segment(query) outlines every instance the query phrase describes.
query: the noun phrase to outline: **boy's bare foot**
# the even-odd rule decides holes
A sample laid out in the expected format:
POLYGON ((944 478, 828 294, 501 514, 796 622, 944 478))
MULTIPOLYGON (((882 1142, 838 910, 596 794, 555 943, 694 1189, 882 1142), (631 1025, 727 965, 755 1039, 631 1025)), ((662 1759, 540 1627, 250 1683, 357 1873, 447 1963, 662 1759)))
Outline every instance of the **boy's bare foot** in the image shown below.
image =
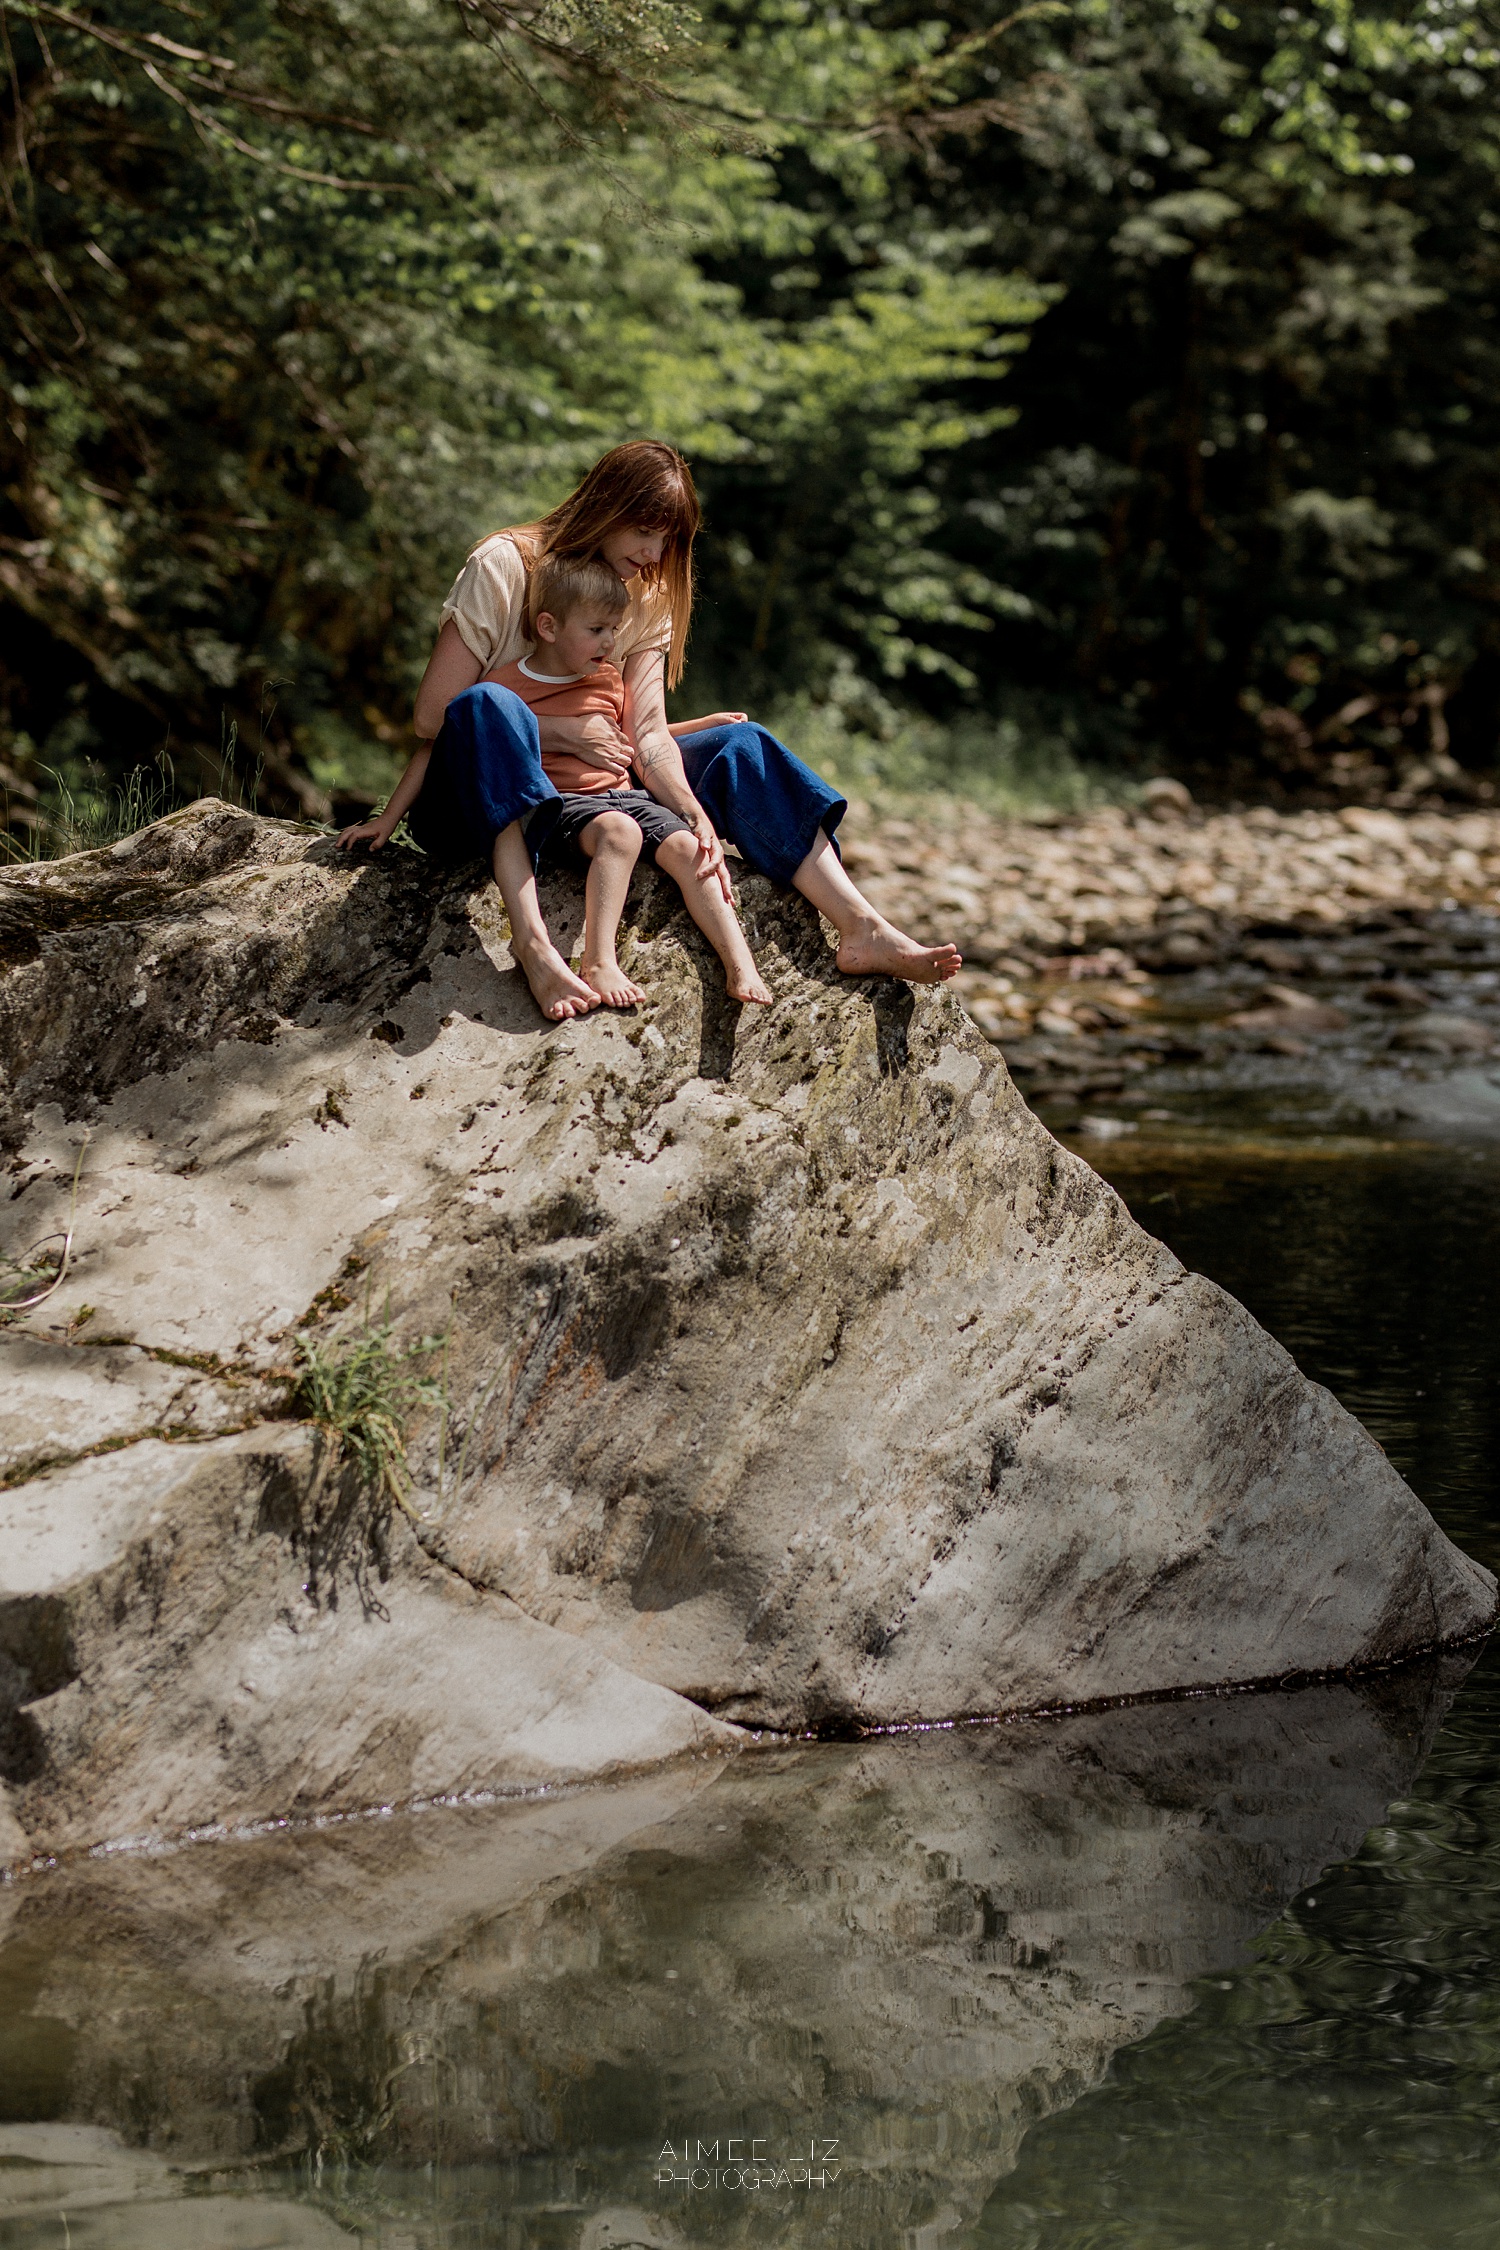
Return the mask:
POLYGON ((564 1021, 584 1014, 599 1004, 599 995, 573 973, 556 948, 550 944, 527 947, 512 940, 512 951, 544 1016, 553 1021, 564 1021))
POLYGON ((616 1007, 635 1006, 646 999, 646 993, 627 977, 616 961, 596 962, 585 960, 580 964, 582 977, 603 1004, 616 1007))
POLYGON ((772 1005, 775 997, 752 966, 748 972, 729 971, 726 975, 726 990, 730 998, 736 1001, 772 1005))
POLYGON ((963 962, 959 949, 950 943, 923 947, 889 923, 873 917, 867 925, 842 937, 836 956, 838 969, 852 976, 884 974, 903 981, 925 985, 946 981, 956 974, 963 962))

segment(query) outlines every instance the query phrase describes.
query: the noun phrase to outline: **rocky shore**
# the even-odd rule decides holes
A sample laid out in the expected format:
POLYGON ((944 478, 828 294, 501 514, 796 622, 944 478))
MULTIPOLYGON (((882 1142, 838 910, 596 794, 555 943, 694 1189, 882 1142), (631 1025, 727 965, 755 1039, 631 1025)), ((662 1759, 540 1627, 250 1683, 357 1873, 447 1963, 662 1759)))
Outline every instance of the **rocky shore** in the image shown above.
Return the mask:
POLYGON ((1149 782, 1139 811, 1110 807, 1076 818, 1007 821, 964 806, 928 820, 853 817, 845 846, 849 864, 886 911, 958 937, 972 961, 989 967, 1017 948, 1034 953, 1076 949, 1131 937, 1187 966, 1206 959, 1205 942, 1222 927, 1324 930, 1356 922, 1382 908, 1485 907, 1500 913, 1500 812, 1396 812, 1357 806, 1335 812, 1201 812, 1181 783, 1149 782))
POLYGON ((1102 1102, 1108 1110, 1145 1110, 1161 1100, 1240 1104, 1247 1098, 1320 1098, 1334 1119, 1500 1129, 1500 814, 1380 810, 1202 812, 1175 781, 1149 783, 1143 807, 1053 821, 1004 820, 959 807, 926 820, 851 814, 845 858, 882 910, 926 938, 955 937, 967 956, 958 989, 971 1016, 1055 1124, 1102 1102))

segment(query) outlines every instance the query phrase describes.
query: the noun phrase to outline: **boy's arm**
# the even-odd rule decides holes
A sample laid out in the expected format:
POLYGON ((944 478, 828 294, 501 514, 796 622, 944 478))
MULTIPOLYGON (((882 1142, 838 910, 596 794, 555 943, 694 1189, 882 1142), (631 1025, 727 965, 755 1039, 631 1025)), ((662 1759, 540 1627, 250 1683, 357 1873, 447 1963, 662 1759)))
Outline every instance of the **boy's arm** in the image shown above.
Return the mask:
POLYGON ((726 900, 731 899, 731 886, 720 841, 709 818, 689 788, 679 748, 668 727, 665 712, 662 653, 658 650, 633 652, 625 661, 625 731, 635 750, 641 781, 651 796, 688 823, 697 841, 699 856, 696 872, 700 880, 716 879, 726 900))
POLYGON ((429 742, 420 745, 409 760, 402 776, 381 814, 343 830, 337 838, 338 845, 345 850, 360 842, 368 842, 374 851, 383 846, 421 791, 433 745, 429 742))

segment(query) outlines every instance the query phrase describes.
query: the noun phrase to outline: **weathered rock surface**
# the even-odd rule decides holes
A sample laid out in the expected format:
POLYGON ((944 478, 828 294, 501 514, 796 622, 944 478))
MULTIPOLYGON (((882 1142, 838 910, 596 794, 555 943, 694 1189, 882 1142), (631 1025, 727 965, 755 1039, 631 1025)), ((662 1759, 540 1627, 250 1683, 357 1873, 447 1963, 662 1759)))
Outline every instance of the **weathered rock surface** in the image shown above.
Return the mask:
MULTIPOLYGON (((236 2235, 214 2201, 215 2243, 315 2242, 315 2234, 253 2235, 250 2220, 300 2187, 365 2239, 443 2243, 473 2234, 575 2250, 715 2243, 965 2244, 1030 2125, 1098 2081, 1115 2050, 1192 2005, 1192 1980, 1232 1970, 1245 1944, 1408 1790, 1448 1698, 1438 1665, 1357 1688, 1331 1685, 860 1744, 796 1745, 676 1769, 557 1800, 65 1868, 0 1892, 0 2021, 6 2058, 24 2057, 44 2134, 75 2136, 115 2222, 74 2242, 171 2244, 140 2216, 169 2217, 174 2186, 248 2190, 236 2235), (774 2160, 837 2143, 834 2177, 816 2191, 793 2184, 697 2193, 656 2182, 662 2147, 729 2141, 774 2160), (137 2145, 112 2154, 109 2130, 137 2145)), ((33 2183, 0 2165, 0 2214, 33 2183)))
POLYGON ((733 1734, 685 1702, 430 1563, 409 1540, 395 1558, 367 1554, 364 1517, 321 1472, 318 1441, 304 1426, 264 1424, 253 1432, 192 1446, 147 1439, 0 1492, 0 1647, 13 1691, 7 1762, 12 1820, 49 1851, 321 1809, 434 1799, 596 1778, 733 1742, 733 1734))
MULTIPOLYGON (((604 1770, 738 1738, 706 1716, 789 1729, 944 1717, 1383 1662, 1487 1626, 1494 1582, 1452 1548, 1366 1435, 1232 1302, 1135 1227, 1111 1189, 1047 1135, 950 996, 840 978, 811 912, 748 877, 742 907, 777 1005, 741 1013, 668 886, 644 879, 630 911, 626 957, 652 997, 639 1013, 545 1027, 508 960, 497 899, 406 854, 351 867, 325 838, 206 803, 103 852, 0 877, 0 1041, 12 1183, 3 1246, 13 1258, 66 1226, 80 1140, 73 1269, 49 1301, 4 1337, 12 1518, 0 1565, 19 1570, 25 1526, 86 1519, 107 1476, 113 1526, 10 1585, 1 1614, 17 1817, 38 1845, 604 1770), (450 1329, 448 1419, 416 1434, 420 1526, 367 1565, 309 1437, 274 1427, 291 1333, 345 1333, 389 1308, 406 1335, 450 1329), (543 1754, 517 1682, 536 1663, 563 1712, 543 1754), (274 1632, 339 1650, 327 1671, 246 1655, 274 1632), (231 1711, 246 1663, 275 1690, 231 1711), (413 1682, 418 1651, 452 1641, 413 1682)), ((560 878, 548 905, 565 938, 579 928, 581 897, 560 878)))

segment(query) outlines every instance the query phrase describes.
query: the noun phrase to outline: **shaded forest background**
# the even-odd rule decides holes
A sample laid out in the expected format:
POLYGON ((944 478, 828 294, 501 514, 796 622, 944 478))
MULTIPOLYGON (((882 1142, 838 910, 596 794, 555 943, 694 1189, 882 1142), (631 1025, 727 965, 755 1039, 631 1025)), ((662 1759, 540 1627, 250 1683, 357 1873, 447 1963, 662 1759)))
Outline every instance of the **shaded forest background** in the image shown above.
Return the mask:
POLYGON ((1208 795, 1493 796, 1500 735, 1500 61, 1494 8, 1471 1, 1051 0, 1007 12, 985 0, 701 0, 77 0, 6 0, 0 551, 0 786, 14 833, 146 764, 178 792, 258 786, 262 805, 325 819, 384 795, 410 744, 409 707, 446 587, 475 537, 551 505, 605 446, 633 433, 670 437, 692 457, 707 511, 700 601, 680 710, 746 703, 847 779, 1063 790, 1167 767, 1208 795))

